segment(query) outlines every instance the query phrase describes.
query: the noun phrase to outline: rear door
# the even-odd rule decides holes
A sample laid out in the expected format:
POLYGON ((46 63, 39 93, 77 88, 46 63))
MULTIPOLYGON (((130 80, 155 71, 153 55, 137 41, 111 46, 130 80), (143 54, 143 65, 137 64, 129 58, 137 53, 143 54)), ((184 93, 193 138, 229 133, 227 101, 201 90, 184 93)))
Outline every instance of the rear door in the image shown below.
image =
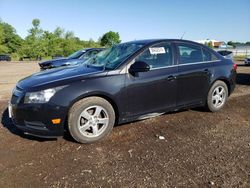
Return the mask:
POLYGON ((205 52, 200 45, 196 45, 192 43, 184 42, 176 42, 176 46, 178 57, 178 72, 177 83, 178 87, 177 98, 177 106, 182 106, 202 103, 205 99, 210 85, 211 69, 213 65, 213 61, 207 57, 205 57, 205 52))
POLYGON ((148 48, 134 59, 134 61, 142 61, 150 65, 150 70, 147 72, 140 72, 136 75, 132 75, 129 73, 127 73, 126 78, 127 102, 128 101, 127 111, 129 116, 144 114, 153 112, 157 112, 162 109, 173 108, 176 106, 176 91, 177 87, 176 82, 177 66, 174 66, 174 57, 173 48, 171 44, 172 43, 165 42, 152 46, 148 48))

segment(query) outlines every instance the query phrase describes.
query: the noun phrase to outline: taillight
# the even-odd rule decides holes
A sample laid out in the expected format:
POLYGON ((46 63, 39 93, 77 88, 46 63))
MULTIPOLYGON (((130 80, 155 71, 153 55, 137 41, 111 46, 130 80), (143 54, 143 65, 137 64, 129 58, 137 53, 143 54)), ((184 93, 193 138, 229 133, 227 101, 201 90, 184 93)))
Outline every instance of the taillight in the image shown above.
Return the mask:
POLYGON ((233 66, 233 68, 236 72, 237 68, 237 64, 234 63, 233 66))

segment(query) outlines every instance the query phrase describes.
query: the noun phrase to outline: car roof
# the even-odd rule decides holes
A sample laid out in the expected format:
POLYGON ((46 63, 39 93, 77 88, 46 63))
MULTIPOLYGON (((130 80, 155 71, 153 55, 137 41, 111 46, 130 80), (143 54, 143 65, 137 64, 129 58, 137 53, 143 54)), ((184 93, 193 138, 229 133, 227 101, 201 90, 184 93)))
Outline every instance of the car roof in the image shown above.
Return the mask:
POLYGON ((136 40, 127 42, 123 42, 129 44, 129 43, 138 44, 145 44, 145 45, 154 43, 163 42, 168 42, 166 41, 171 42, 186 42, 196 44, 202 45, 201 44, 193 41, 181 39, 146 39, 142 40, 136 40))
MULTIPOLYGON (((144 45, 156 43, 161 42, 168 42, 166 41, 173 42, 186 42, 200 45, 202 44, 193 41, 181 39, 144 39, 142 40, 137 40, 125 42, 122 43, 125 44, 144 44, 144 45)), ((83 51, 98 50, 103 50, 107 48, 85 48, 81 50, 78 51, 83 51)))

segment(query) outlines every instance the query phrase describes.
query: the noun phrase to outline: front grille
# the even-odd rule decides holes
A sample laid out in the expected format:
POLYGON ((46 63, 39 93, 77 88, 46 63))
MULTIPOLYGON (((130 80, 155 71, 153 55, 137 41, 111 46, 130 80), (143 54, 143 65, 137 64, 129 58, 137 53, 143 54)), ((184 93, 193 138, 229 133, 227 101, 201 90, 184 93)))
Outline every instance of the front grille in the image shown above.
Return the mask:
POLYGON ((25 126, 28 126, 26 127, 38 130, 47 130, 46 125, 41 122, 36 122, 32 121, 34 122, 23 121, 25 122, 25 126))

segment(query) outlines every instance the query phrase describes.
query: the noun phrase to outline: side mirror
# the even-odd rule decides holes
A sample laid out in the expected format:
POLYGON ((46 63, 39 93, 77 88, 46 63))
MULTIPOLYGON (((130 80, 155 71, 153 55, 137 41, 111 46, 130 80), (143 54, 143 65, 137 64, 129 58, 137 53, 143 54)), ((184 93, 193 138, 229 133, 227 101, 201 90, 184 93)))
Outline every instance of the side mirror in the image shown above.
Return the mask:
POLYGON ((150 66, 146 63, 142 61, 136 61, 135 63, 131 65, 129 69, 129 73, 135 73, 142 72, 146 72, 150 70, 150 66))

